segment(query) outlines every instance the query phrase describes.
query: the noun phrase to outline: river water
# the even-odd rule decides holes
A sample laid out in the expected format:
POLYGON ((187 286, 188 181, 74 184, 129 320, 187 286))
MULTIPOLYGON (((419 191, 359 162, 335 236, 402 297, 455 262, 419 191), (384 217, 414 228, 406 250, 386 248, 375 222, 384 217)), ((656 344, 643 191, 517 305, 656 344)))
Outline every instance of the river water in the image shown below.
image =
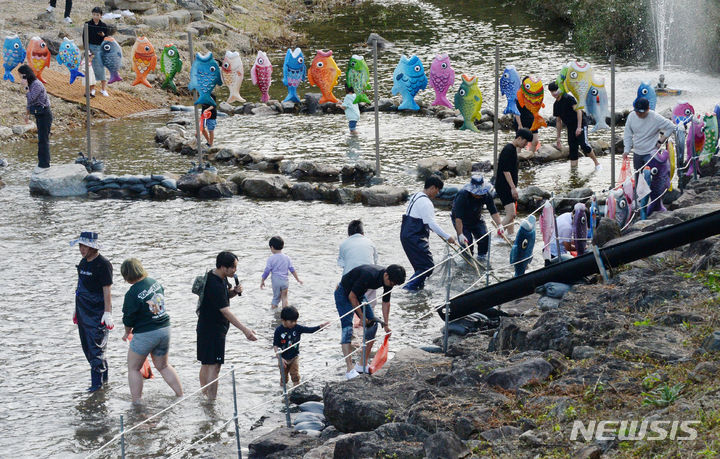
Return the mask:
MULTIPOLYGON (((358 205, 339 206, 315 202, 266 202, 237 197, 220 201, 181 199, 168 202, 37 198, 28 196, 27 181, 36 158, 34 142, 7 144, 3 151, 11 165, 2 175, 8 186, 0 192, 0 253, 4 254, 0 279, 0 364, 4 370, 0 375, 1 424, 0 451, 6 457, 86 456, 118 433, 121 414, 126 426, 132 426, 176 401, 160 377, 145 383, 143 408, 131 407, 125 367, 126 346, 117 327, 110 335, 108 350, 111 381, 108 389, 88 396, 88 370, 71 317, 79 251, 67 245, 83 229, 98 231, 105 244, 102 252, 115 266, 113 297, 116 323, 120 324, 122 299, 127 287, 118 272, 123 258, 140 257, 148 272, 165 286, 173 334, 170 358, 189 394, 197 389, 199 364, 195 360, 195 296, 189 292, 193 278, 212 266, 219 250, 232 250, 241 257, 239 273, 247 292, 231 302, 233 312, 260 334, 259 342, 250 343, 234 328, 228 335, 226 370, 236 365, 242 444, 283 422, 276 367, 271 351, 271 336, 278 317, 269 308, 271 292, 258 289, 271 235, 281 235, 304 283, 303 287, 291 280, 290 302, 299 308, 301 324, 313 325, 336 317, 332 294, 341 270, 336 265, 337 248, 351 219, 363 218, 367 235, 376 242, 382 264, 399 263, 411 269, 397 239, 403 207, 369 208, 358 205), (270 416, 263 427, 250 432, 250 427, 263 415, 270 416)), ((500 43, 503 64, 513 63, 521 73, 536 73, 548 82, 574 54, 566 35, 536 22, 532 16, 500 7, 503 2, 487 1, 377 1, 340 14, 331 21, 304 26, 312 44, 305 57, 309 63, 316 48, 332 48, 343 72, 352 53, 372 57, 362 43, 375 30, 396 45, 380 55, 381 96, 389 97, 392 71, 401 53, 420 55, 427 69, 436 52, 450 53, 456 73, 478 75, 486 107, 492 107, 493 47, 500 43)), ((348 139, 344 115, 221 118, 217 133, 217 145, 248 147, 267 154, 336 162, 357 158, 374 159, 372 114, 362 114, 358 139, 348 139)), ((413 172, 417 160, 434 154, 477 161, 492 158, 492 133, 459 131, 435 118, 382 113, 380 117, 383 173, 388 182, 416 190, 420 185, 413 172)), ((228 376, 221 380, 217 404, 208 405, 197 395, 127 435, 126 445, 130 456, 167 456, 188 446, 232 418, 232 387, 228 376)), ((183 173, 189 166, 188 159, 156 147, 153 140, 154 129, 170 120, 171 114, 159 112, 134 119, 98 123, 92 128, 96 149, 108 165, 107 173, 183 173)), ((445 298, 439 272, 422 295, 393 294, 393 348, 429 344, 443 324, 431 308, 445 298)), ((571 174, 567 163, 554 163, 521 171, 520 183, 558 192, 582 185, 601 191, 609 185, 609 157, 603 157, 604 171, 593 175, 591 160, 581 160, 578 172, 571 174)), ((301 374, 318 382, 340 380, 344 371, 338 344, 339 326, 335 322, 327 332, 303 338, 301 374)), ((719 78, 672 68, 666 71, 669 85, 688 90, 686 97, 699 110, 710 110, 716 101, 719 78)), ((642 65, 620 64, 617 76, 617 108, 630 107, 639 81, 655 78, 655 72, 642 65)), ((53 132, 53 163, 69 163, 84 145, 83 131, 53 132)), ((190 452, 225 457, 233 455, 234 435, 231 424, 190 452)), ((500 279, 510 277, 507 246, 493 241, 492 262, 500 279)), ((473 271, 459 264, 451 291, 458 293, 477 280, 473 271)), ((284 49, 270 52, 275 68, 274 98, 285 96, 279 80, 284 49)), ((608 63, 599 56, 582 56, 608 77, 608 63)), ((431 246, 437 260, 446 252, 442 241, 432 237, 431 246)), ((252 102, 259 99, 256 89, 247 83, 241 93, 252 102)), ((658 111, 674 105, 679 98, 660 98, 658 111)), ((116 441, 100 456, 118 456, 120 446, 116 441)), ((554 129, 541 130, 541 142, 553 142, 554 129)), ((449 229, 448 211, 438 211, 439 222, 449 229)), ((530 269, 543 263, 538 253, 530 269)), ((431 101, 431 90, 418 97, 431 101)), ((221 174, 230 175, 232 168, 221 168, 221 174)), ((502 144, 512 136, 502 132, 502 144)), ((609 138, 607 131, 593 138, 609 138)), ((550 102, 543 114, 551 114, 550 102)))

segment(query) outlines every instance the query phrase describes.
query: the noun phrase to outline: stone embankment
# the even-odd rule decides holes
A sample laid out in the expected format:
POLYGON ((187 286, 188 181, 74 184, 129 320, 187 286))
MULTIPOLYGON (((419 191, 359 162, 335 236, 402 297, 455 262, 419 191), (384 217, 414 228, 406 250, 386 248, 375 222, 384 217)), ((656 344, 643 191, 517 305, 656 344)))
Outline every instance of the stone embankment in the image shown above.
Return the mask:
MULTIPOLYGON (((540 293, 501 306, 510 317, 500 317, 492 327, 458 327, 465 336, 451 335, 447 356, 393 343, 396 353, 379 374, 326 385, 323 391, 324 417, 330 425, 317 437, 280 428, 263 437, 276 439, 271 447, 251 457, 302 457, 307 459, 383 457, 411 458, 530 457, 573 457, 580 458, 694 455, 717 455, 713 440, 720 432, 720 400, 717 396, 718 352, 720 348, 720 284, 715 270, 720 268, 720 237, 716 236, 613 269, 611 281, 604 285, 596 278, 567 290, 549 286, 540 293), (570 435, 577 420, 585 425, 610 419, 605 437, 570 435), (683 441, 667 440, 674 421, 690 420, 697 435, 683 441), (649 421, 663 422, 666 441, 654 441, 646 436, 649 421), (543 307, 543 298, 557 297, 553 307, 543 307)), ((634 237, 633 233, 650 231, 720 209, 715 190, 720 189, 720 177, 706 177, 689 184, 684 197, 675 201, 676 210, 657 214, 629 228, 623 237, 634 237)), ((688 436, 675 428, 675 435, 688 436)))

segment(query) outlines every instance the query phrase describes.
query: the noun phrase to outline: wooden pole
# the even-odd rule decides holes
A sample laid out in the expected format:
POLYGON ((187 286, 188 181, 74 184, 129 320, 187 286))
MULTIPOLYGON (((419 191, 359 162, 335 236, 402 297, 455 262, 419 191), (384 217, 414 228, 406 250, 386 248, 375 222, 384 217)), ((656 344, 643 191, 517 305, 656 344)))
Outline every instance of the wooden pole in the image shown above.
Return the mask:
POLYGON ((378 44, 376 38, 373 42, 374 77, 374 98, 375 108, 374 112, 375 120, 375 141, 376 163, 376 177, 380 178, 380 166, 379 143, 379 106, 378 83, 378 44))
POLYGON ((495 100, 495 104, 494 109, 495 113, 493 126, 494 132, 493 159, 493 171, 497 171, 498 147, 499 115, 499 45, 495 45, 495 86, 494 90, 495 100))
POLYGON ((616 153, 615 148, 616 142, 615 138, 616 128, 615 99, 615 55, 610 55, 611 75, 611 141, 610 145, 611 157, 611 182, 610 187, 611 189, 615 187, 615 157, 616 153))
POLYGON ((85 87, 86 109, 86 156, 88 159, 92 158, 91 135, 91 118, 90 95, 89 73, 90 69, 89 58, 89 36, 88 25, 86 22, 83 29, 84 47, 85 69, 85 87))
MULTIPOLYGON (((203 165, 202 146, 201 142, 200 121, 199 107, 194 104, 193 107, 195 123, 197 151, 198 171, 203 169, 203 165)), ((191 32, 187 32, 191 67, 194 60, 195 56, 193 48, 193 43, 192 36, 191 32)), ((196 90, 193 90, 193 97, 197 98, 198 94, 196 90)))

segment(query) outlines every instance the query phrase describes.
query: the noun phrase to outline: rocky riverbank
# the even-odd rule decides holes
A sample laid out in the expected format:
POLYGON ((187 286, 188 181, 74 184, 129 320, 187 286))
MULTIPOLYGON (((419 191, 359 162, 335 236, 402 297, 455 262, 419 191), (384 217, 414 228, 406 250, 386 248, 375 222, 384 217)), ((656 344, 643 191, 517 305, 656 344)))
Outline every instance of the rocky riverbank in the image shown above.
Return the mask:
MULTIPOLYGON (((3 22, 0 28, 2 36, 18 34, 25 45, 31 36, 42 36, 53 55, 51 65, 56 68, 55 56, 63 38, 68 37, 81 44, 82 23, 89 19, 91 8, 101 5, 106 12, 113 11, 121 17, 102 20, 116 31, 114 37, 123 48, 123 68, 120 73, 124 80, 111 86, 159 106, 191 102, 189 91, 181 89, 178 95, 160 88, 161 81, 153 72, 147 77, 154 88, 131 86, 134 76, 131 67, 131 48, 137 36, 146 36, 154 43, 157 55, 163 43, 172 42, 176 44, 184 61, 189 62, 187 32, 193 33, 195 52, 213 51, 217 54, 228 49, 238 51, 249 64, 258 49, 304 44, 306 38, 291 29, 294 22, 321 17, 339 5, 353 2, 349 0, 288 0, 280 3, 267 0, 177 0, 104 0, 74 0, 71 17, 73 24, 64 23, 62 16, 62 6, 52 13, 45 12, 46 3, 3 2, 3 22), (120 14, 123 9, 131 14, 120 14)), ((0 143, 22 140, 34 135, 31 129, 24 128, 25 92, 19 83, 4 82, 0 87, 0 93, 6 109, 0 114, 0 143)), ((53 131, 83 127, 85 118, 84 107, 51 95, 50 99, 54 117, 53 131)), ((178 88, 185 88, 189 80, 189 66, 175 78, 178 88)), ((103 113, 93 110, 93 120, 108 118, 103 113)))
MULTIPOLYGON (((614 269, 610 282, 602 285, 597 278, 575 286, 549 310, 541 311, 538 294, 501 306, 510 317, 502 317, 497 328, 451 337, 448 356, 411 348, 400 349, 379 374, 326 385, 323 392, 325 420, 330 424, 318 438, 286 429, 278 429, 250 445, 251 457, 357 458, 372 457, 416 458, 493 457, 579 457, 717 456, 720 449, 720 399, 717 386, 720 316, 717 307, 720 302, 720 237, 716 236, 614 269), (599 435, 588 424, 611 421, 599 435), (697 434, 687 439, 689 432, 678 426, 684 421, 697 434), (572 440, 575 422, 582 423, 583 430, 572 440), (654 420, 663 431, 647 427, 654 420)), ((686 201, 678 200, 675 211, 655 214, 652 219, 630 227, 623 238, 639 231, 650 231, 720 209, 716 191, 720 186, 720 176, 703 178, 688 185, 686 201)))

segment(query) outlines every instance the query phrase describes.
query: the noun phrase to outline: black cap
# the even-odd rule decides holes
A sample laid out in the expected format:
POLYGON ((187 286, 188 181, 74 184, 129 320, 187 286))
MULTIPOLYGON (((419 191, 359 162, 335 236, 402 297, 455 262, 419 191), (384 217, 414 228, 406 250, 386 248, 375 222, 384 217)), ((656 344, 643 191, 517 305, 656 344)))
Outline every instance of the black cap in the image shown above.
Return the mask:
POLYGON ((633 104, 634 108, 635 111, 639 113, 643 113, 647 111, 649 108, 649 100, 643 97, 640 97, 635 100, 633 104))

